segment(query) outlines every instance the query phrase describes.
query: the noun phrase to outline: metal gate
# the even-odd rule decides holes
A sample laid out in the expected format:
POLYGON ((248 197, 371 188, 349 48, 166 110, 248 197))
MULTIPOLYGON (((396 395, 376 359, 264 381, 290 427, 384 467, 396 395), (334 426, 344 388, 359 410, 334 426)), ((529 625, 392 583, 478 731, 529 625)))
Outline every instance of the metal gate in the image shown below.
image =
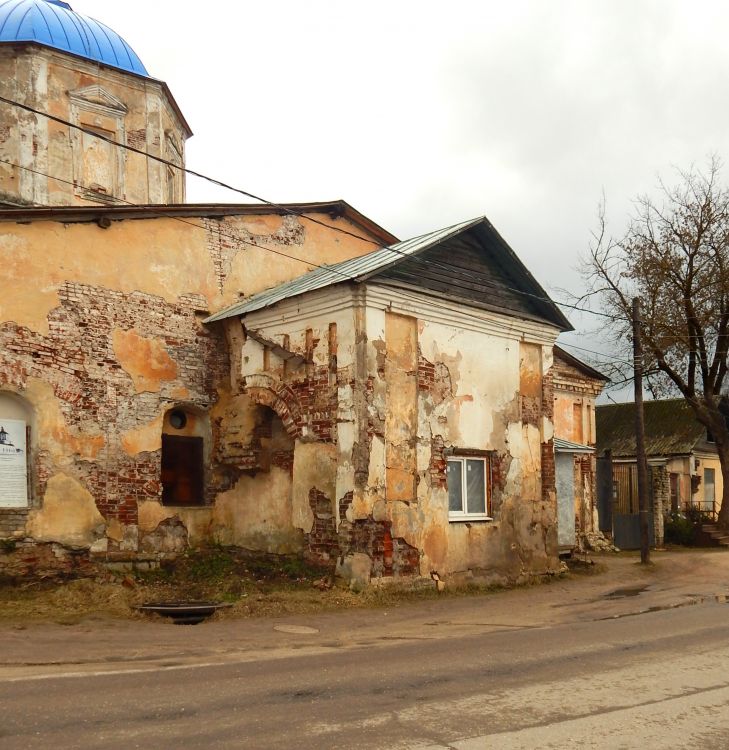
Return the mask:
MULTIPOLYGON (((637 463, 615 463, 607 456, 598 458, 597 467, 598 513, 600 531, 612 531, 614 544, 621 549, 639 549, 641 544, 640 533, 639 499, 637 484, 637 463)), ((649 542, 652 547, 655 542, 652 507, 653 507, 651 467, 649 467, 649 510, 648 519, 649 542)))
POLYGON ((605 456, 597 458, 596 473, 596 482, 598 513, 598 520, 599 530, 602 532, 612 533, 613 529, 612 517, 613 489, 612 462, 609 452, 605 456))

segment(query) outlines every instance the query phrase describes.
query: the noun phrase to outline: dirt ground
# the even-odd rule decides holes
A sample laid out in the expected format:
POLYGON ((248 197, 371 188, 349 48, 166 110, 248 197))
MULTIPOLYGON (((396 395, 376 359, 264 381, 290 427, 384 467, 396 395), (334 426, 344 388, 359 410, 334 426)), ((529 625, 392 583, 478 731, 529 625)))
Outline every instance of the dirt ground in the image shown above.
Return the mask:
MULTIPOLYGON (((218 547, 193 551, 173 562, 167 563, 157 570, 113 572, 101 567, 97 568, 94 576, 67 580, 18 581, 6 580, 0 583, 0 621, 8 624, 46 621, 72 625, 94 615, 117 619, 138 619, 150 616, 137 612, 136 607, 148 602, 199 601, 215 601, 232 605, 215 617, 232 618, 302 614, 362 607, 390 607, 400 602, 467 596, 484 593, 487 589, 473 585, 450 587, 439 594, 435 582, 422 581, 415 585, 387 585, 371 587, 363 591, 353 591, 335 578, 330 570, 310 565, 297 557, 255 554, 238 549, 218 547)), ((600 573, 605 570, 604 564, 592 562, 586 565, 578 560, 570 563, 570 569, 555 577, 537 577, 529 585, 540 585, 575 576, 600 573)))
MULTIPOLYGON (((37 624, 75 625, 89 620, 142 621, 157 617, 137 612, 136 607, 148 602, 215 601, 231 605, 214 616, 215 621, 282 617, 374 608, 393 608, 410 603, 451 602, 477 597, 504 600, 505 588, 465 585, 438 592, 434 581, 418 581, 416 587, 391 583, 354 592, 333 577, 332 571, 310 565, 296 557, 255 554, 238 549, 220 547, 193 551, 153 571, 110 571, 100 566, 93 575, 69 580, 0 580, 0 626, 21 627, 37 624)), ((578 607, 599 600, 618 604, 648 590, 659 606, 677 588, 687 589, 684 595, 714 593, 704 590, 715 576, 726 570, 729 577, 729 555, 723 550, 675 548, 653 553, 651 566, 640 566, 638 552, 605 553, 573 559, 560 575, 537 577, 525 585, 509 588, 514 596, 521 590, 530 600, 552 601, 551 608, 578 607), (700 586, 705 570, 706 584, 700 586)))

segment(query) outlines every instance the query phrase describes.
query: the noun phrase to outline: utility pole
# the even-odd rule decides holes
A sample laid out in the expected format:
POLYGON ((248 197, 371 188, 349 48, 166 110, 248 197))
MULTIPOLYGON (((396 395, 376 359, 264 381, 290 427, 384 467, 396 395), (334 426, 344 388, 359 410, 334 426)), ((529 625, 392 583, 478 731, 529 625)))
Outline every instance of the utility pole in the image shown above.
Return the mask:
POLYGON ((645 433, 643 399, 643 356, 641 336, 641 317, 640 300, 636 296, 632 303, 633 342, 634 364, 634 396, 636 415, 636 448, 641 548, 641 564, 650 564, 649 527, 649 502, 647 461, 645 447, 645 433))

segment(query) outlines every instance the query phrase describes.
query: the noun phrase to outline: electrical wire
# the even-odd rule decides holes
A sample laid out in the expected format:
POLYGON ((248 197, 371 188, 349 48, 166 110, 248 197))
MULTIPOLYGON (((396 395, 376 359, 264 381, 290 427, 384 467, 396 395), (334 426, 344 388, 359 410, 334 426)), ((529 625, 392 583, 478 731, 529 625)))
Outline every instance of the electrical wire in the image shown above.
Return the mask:
MULTIPOLYGON (((383 247, 376 241, 340 227, 334 226, 284 205, 273 202, 248 191, 235 187, 215 178, 182 166, 133 146, 120 142, 60 117, 42 111, 6 97, 0 96, 0 102, 22 109, 92 136, 110 144, 137 154, 188 174, 205 180, 215 185, 232 191, 288 214, 379 247, 383 247)), ((625 319, 616 316, 582 307, 505 285, 481 280, 483 284, 497 290, 505 290, 546 303, 616 321, 625 319)), ((392 246, 387 246, 388 251, 425 266, 439 268, 457 276, 452 267, 405 253, 392 246)), ((125 201, 121 201, 130 205, 141 206, 125 201)), ((424 233, 413 238, 422 237, 429 233, 424 233)), ((30 169, 19 165, 12 165, 24 169, 30 169)), ((463 279, 468 281, 469 277, 463 274, 463 279)), ((60 179, 47 175, 48 179, 60 179)))
MULTIPOLYGON (((315 267, 333 272, 341 276, 346 280, 357 283, 356 279, 327 265, 319 264, 312 261, 289 254, 222 231, 218 228, 215 233, 219 237, 224 237, 242 245, 246 245, 315 267)), ((171 217, 166 213, 160 211, 151 206, 142 206, 122 199, 116 198, 118 202, 140 209, 154 218, 169 218, 205 232, 209 231, 209 227, 180 217, 171 217)), ((45 172, 16 164, 7 160, 0 159, 0 163, 4 163, 30 172, 64 184, 75 185, 72 181, 53 176, 45 172)), ((566 342, 559 342, 559 346, 576 349, 609 359, 609 355, 566 342)), ((504 322, 491 320, 490 324, 509 334, 513 334, 518 331, 516 326, 510 326, 504 322)), ((400 295, 412 301, 423 303, 423 298, 410 293, 398 286, 397 290, 400 295)), ((452 313, 452 308, 441 304, 431 298, 427 302, 429 307, 452 313)), ((630 382, 634 378, 630 377, 622 381, 613 381, 610 385, 615 386, 630 382)), ((609 361, 626 365, 633 363, 613 357, 609 361)), ((464 312, 465 316, 477 320, 474 316, 464 312)))
MULTIPOLYGON (((313 261, 288 254, 276 249, 264 246, 232 234, 216 230, 216 235, 241 244, 257 248, 307 265, 337 273, 349 281, 356 281, 356 279, 325 264, 319 264, 313 261)), ((152 218, 169 218, 200 230, 209 231, 209 227, 203 224, 198 224, 182 217, 170 216, 164 212, 156 209, 152 206, 147 206, 133 203, 119 198, 114 199, 120 203, 142 210, 152 218)), ((0 159, 0 163, 4 163, 64 184, 75 185, 73 181, 53 176, 42 171, 37 170, 2 159, 0 159)), ((51 208, 51 206, 41 206, 51 208)))
MULTIPOLYGON (((69 127, 92 136, 112 145, 140 155, 164 165, 209 182, 223 188, 237 193, 251 199, 278 209, 292 215, 304 218, 302 214, 284 205, 270 201, 243 189, 237 188, 222 181, 173 162, 130 145, 108 137, 60 117, 42 111, 17 101, 0 96, 0 102, 22 109, 36 115, 44 117, 52 121, 69 127)), ((379 242, 338 227, 334 227, 312 217, 305 216, 308 221, 339 232, 374 245, 379 246, 379 242)))
MULTIPOLYGON (((234 241, 247 245, 294 260, 339 274, 344 279, 356 283, 356 278, 325 265, 301 258, 243 239, 234 235, 216 232, 217 236, 223 236, 234 241)), ((148 211, 153 218, 169 218, 195 228, 208 232, 208 226, 197 224, 181 217, 170 217, 166 214, 155 211, 153 207, 142 206, 120 199, 116 199, 121 202, 148 211)), ((0 159, 0 163, 7 163, 62 183, 73 185, 72 181, 54 177, 44 172, 19 165, 0 159)), ((501 322, 491 321, 492 325, 508 333, 513 334, 517 328, 501 322)), ((422 302, 422 298, 410 294, 398 287, 399 294, 413 301, 422 302)), ((452 308, 440 305, 435 301, 428 299, 429 306, 452 313, 452 308)), ((466 313, 466 317, 473 317, 466 313)))
POLYGON ((576 349, 580 351, 592 354, 602 358, 607 362, 615 362, 632 366, 633 364, 632 360, 625 360, 614 356, 566 342, 560 341, 557 345, 561 347, 576 349))

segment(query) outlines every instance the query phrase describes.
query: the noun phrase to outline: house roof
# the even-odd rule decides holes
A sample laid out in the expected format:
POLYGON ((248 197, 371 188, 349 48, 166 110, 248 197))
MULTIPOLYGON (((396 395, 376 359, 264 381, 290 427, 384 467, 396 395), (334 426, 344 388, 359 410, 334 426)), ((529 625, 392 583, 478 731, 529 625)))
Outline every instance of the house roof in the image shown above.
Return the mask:
POLYGON ((558 437, 553 437, 554 450, 558 453, 588 453, 590 454, 595 452, 595 448, 591 446, 572 442, 558 437))
POLYGON ((484 308, 545 321, 564 330, 571 330, 570 323, 484 216, 479 217, 384 247, 363 256, 321 267, 296 279, 260 293, 230 306, 207 318, 208 323, 246 314, 269 307, 290 298, 345 282, 361 283, 375 277, 393 285, 419 287, 484 308))
MULTIPOLYGON (((644 407, 646 453, 650 456, 690 454, 698 445, 706 442, 706 428, 697 421, 689 405, 682 399, 646 401, 644 407)), ((597 450, 600 455, 606 450, 611 450, 613 457, 632 457, 636 455, 635 425, 635 404, 630 402, 618 404, 599 406, 595 409, 597 441, 597 450)))
POLYGON ((397 241, 397 237, 355 209, 343 200, 321 202, 272 204, 160 204, 138 205, 24 207, 0 207, 0 222, 28 223, 35 221, 54 221, 62 223, 95 223, 102 219, 113 221, 167 218, 220 218, 228 216, 259 215, 283 215, 326 214, 333 219, 344 217, 379 241, 389 243, 397 241))
POLYGON ((610 382, 610 378, 591 366, 574 356, 558 345, 553 347, 554 355, 591 378, 597 379, 606 382, 610 382))

